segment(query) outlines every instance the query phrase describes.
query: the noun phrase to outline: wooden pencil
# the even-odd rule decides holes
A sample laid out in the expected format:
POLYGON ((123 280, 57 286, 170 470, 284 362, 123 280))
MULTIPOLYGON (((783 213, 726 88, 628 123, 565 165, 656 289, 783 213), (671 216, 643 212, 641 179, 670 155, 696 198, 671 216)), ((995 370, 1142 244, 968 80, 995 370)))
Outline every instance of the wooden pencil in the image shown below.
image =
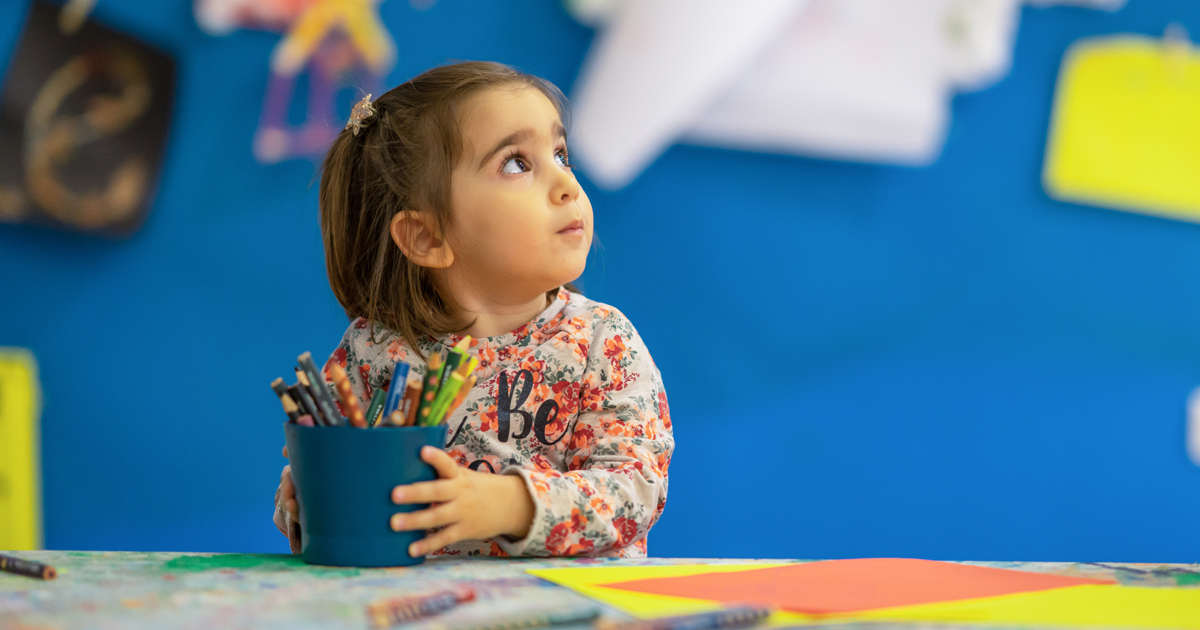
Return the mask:
POLYGON ((442 371, 443 362, 440 354, 434 353, 429 356, 426 375, 423 380, 424 384, 416 414, 415 424, 419 426, 424 424, 425 419, 429 417, 433 403, 436 397, 442 371))
POLYGON ((52 580, 56 578, 57 573, 54 567, 34 561, 26 560, 12 556, 0 554, 0 571, 37 578, 45 580, 52 580))
POLYGON ((334 385, 335 390, 346 416, 352 426, 359 428, 367 428, 366 416, 359 403, 358 398, 354 393, 345 370, 338 364, 332 363, 329 369, 334 385))

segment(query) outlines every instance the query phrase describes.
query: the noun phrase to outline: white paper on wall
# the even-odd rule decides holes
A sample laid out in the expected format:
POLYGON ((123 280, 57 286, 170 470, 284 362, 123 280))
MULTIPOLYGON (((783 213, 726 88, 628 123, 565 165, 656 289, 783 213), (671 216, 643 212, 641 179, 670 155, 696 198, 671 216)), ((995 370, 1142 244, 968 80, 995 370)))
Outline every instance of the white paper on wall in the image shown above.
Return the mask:
MULTIPOLYGON (((626 185, 670 145, 680 140, 706 145, 890 164, 925 165, 937 159, 948 123, 950 98, 955 91, 984 89, 1009 71, 1021 0, 740 0, 567 0, 568 9, 601 28, 571 97, 575 108, 572 149, 593 181, 609 189, 626 185)), ((1067 0, 1071 3, 1115 9, 1125 0, 1067 0)))

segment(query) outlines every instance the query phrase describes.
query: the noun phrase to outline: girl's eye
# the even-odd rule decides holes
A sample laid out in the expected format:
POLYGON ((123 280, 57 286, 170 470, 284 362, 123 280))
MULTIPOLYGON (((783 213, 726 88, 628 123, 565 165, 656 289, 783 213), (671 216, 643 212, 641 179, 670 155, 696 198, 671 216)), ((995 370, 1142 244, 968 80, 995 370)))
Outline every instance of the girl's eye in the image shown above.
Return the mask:
POLYGON ((523 158, 519 156, 514 156, 509 158, 503 163, 501 171, 507 174, 518 174, 529 171, 528 166, 523 158))
POLYGON ((568 153, 564 150, 557 152, 555 157, 561 167, 568 168, 572 166, 569 160, 568 153))

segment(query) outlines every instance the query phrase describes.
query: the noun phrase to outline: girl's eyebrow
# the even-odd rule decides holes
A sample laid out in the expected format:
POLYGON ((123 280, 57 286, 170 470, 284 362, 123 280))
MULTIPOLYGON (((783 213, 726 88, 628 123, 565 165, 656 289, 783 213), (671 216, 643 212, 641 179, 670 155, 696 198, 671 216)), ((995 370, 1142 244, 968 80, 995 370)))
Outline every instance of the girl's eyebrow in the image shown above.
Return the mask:
MULTIPOLYGON (((477 168, 480 169, 489 162, 492 157, 508 146, 527 141, 536 135, 532 128, 525 128, 508 135, 501 140, 486 154, 482 158, 479 162, 477 168)), ((551 128, 551 137, 555 139, 566 137, 565 129, 561 122, 555 121, 551 128)))

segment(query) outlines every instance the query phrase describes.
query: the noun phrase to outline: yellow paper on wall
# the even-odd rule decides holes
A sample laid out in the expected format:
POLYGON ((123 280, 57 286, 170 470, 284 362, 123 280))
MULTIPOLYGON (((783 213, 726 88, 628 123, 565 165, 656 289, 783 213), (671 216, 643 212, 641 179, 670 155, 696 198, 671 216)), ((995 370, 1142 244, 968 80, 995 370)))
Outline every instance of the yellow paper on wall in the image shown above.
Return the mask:
POLYGON ((1042 181, 1049 196, 1059 200, 1200 222, 1200 55, 1186 43, 1136 36, 1120 36, 1085 39, 1070 46, 1059 73, 1042 181))
POLYGON ((22 550, 39 549, 42 545, 39 441, 40 393, 36 361, 31 353, 22 349, 0 348, 0 550, 22 550))

